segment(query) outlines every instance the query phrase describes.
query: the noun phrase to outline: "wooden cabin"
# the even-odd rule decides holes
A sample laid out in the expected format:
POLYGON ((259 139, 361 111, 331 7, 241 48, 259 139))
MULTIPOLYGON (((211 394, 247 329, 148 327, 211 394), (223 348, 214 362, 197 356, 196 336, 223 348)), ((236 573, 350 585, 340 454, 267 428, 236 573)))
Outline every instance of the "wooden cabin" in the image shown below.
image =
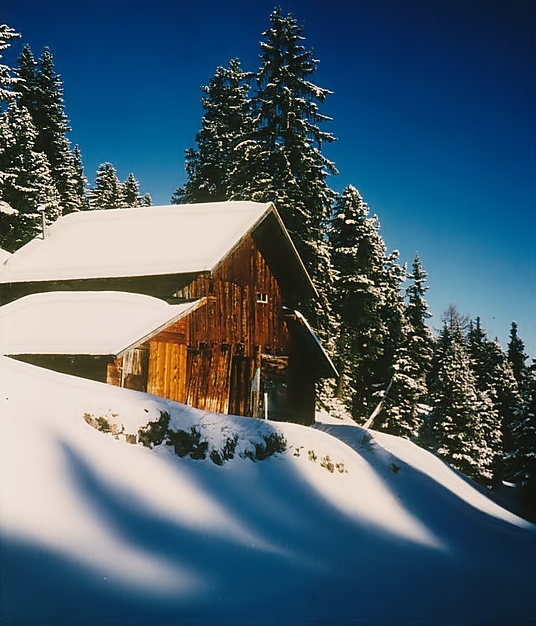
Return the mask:
MULTIPOLYGON (((337 376, 334 366, 298 308, 300 303, 316 294, 313 285, 273 205, 241 202, 89 212, 69 215, 53 225, 43 239, 33 241, 10 257, 0 275, 0 289, 4 301, 13 301, 0 310, 31 306, 36 314, 39 306, 62 308, 71 291, 71 314, 73 321, 90 300, 100 312, 92 317, 96 332, 111 325, 106 302, 115 303, 114 321, 143 318, 144 297, 157 296, 164 319, 157 318, 152 329, 145 325, 137 338, 130 337, 98 354, 88 345, 85 354, 62 345, 63 354, 32 353, 28 345, 18 358, 92 378, 165 397, 210 411, 310 423, 314 420, 315 384, 319 378, 337 376), (45 296, 14 300, 32 292, 43 292, 45 296), (126 297, 136 292, 138 300, 126 297), (120 308, 121 295, 126 298, 120 308)), ((51 330, 42 327, 45 338, 51 330)))

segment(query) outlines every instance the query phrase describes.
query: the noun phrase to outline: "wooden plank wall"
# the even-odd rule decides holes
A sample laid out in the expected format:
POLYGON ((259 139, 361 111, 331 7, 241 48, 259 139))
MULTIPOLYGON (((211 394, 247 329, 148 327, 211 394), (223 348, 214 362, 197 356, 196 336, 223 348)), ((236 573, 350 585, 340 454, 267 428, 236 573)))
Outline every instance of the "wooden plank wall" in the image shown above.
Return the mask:
POLYGON ((147 392, 182 403, 186 402, 187 378, 187 346, 169 341, 149 341, 149 362, 148 371, 147 392))
POLYGON ((279 285, 256 246, 252 238, 248 236, 212 275, 201 276, 190 285, 187 294, 191 298, 208 297, 208 304, 194 312, 191 317, 190 333, 192 340, 209 344, 214 343, 243 344, 245 355, 252 356, 256 345, 261 346, 262 352, 285 353, 288 346, 288 333, 282 315, 282 300, 279 285), (266 303, 257 302, 257 294, 265 294, 268 298, 266 303))
MULTIPOLYGON (((251 237, 248 236, 212 275, 201 275, 181 292, 184 297, 194 299, 206 297, 206 304, 161 332, 148 342, 147 392, 202 409, 223 413, 247 414, 250 410, 249 404, 250 384, 255 365, 255 356, 261 353, 285 354, 289 344, 288 332, 282 316, 281 293, 278 284, 251 237), (265 294, 266 302, 257 302, 257 294, 265 294)), ((108 370, 109 383, 118 384, 125 380, 120 368, 131 362, 133 357, 128 356, 110 366, 108 370)))

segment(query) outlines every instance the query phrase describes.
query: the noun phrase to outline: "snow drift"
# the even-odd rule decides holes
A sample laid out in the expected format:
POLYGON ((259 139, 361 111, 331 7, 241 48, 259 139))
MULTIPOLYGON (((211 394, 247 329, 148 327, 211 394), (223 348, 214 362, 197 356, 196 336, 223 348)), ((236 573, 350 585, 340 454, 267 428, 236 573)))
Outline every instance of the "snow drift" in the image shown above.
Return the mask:
POLYGON ((290 623, 347 624, 525 624, 536 618, 536 527, 499 507, 438 459, 406 441, 368 431, 325 416, 316 428, 211 414, 148 395, 50 372, 2 357, 0 368, 1 402, 0 425, 0 623, 5 624, 255 624, 290 623), (133 433, 167 413, 171 429, 195 432, 206 445, 204 460, 178 456, 171 445, 132 445, 133 433), (272 435, 285 444, 285 451, 275 452, 262 461, 248 453, 272 435), (209 452, 223 449, 227 441, 236 441, 232 456, 217 464, 209 452), (91 426, 108 423, 105 433, 91 426))

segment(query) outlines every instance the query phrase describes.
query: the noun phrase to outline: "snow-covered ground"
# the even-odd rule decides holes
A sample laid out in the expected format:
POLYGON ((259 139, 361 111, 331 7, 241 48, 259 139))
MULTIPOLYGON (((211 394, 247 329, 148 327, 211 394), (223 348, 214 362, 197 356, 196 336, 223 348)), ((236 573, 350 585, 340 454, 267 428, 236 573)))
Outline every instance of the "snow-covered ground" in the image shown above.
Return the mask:
POLYGON ((2 357, 0 364, 0 623, 17 625, 104 624, 317 624, 401 625, 530 624, 536 621, 536 527, 499 507, 435 457, 404 440, 364 430, 324 414, 314 428, 210 414, 147 395, 49 372, 2 357), (164 411, 170 414, 169 428, 188 431, 195 426, 210 453, 237 437, 234 458, 222 464, 178 456, 168 444, 149 448, 128 442, 141 426, 158 419, 164 411), (260 461, 245 456, 274 433, 286 438, 287 450, 260 461), (116 435, 93 428, 100 420, 116 435))

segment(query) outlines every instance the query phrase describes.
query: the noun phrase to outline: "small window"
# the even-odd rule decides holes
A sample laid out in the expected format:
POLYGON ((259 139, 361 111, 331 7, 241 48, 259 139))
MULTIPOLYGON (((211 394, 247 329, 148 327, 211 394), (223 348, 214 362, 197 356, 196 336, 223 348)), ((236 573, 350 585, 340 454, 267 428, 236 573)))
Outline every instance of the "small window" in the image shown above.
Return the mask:
POLYGON ((256 299, 258 303, 262 303, 264 304, 268 303, 268 295, 265 293, 257 293, 256 299))

